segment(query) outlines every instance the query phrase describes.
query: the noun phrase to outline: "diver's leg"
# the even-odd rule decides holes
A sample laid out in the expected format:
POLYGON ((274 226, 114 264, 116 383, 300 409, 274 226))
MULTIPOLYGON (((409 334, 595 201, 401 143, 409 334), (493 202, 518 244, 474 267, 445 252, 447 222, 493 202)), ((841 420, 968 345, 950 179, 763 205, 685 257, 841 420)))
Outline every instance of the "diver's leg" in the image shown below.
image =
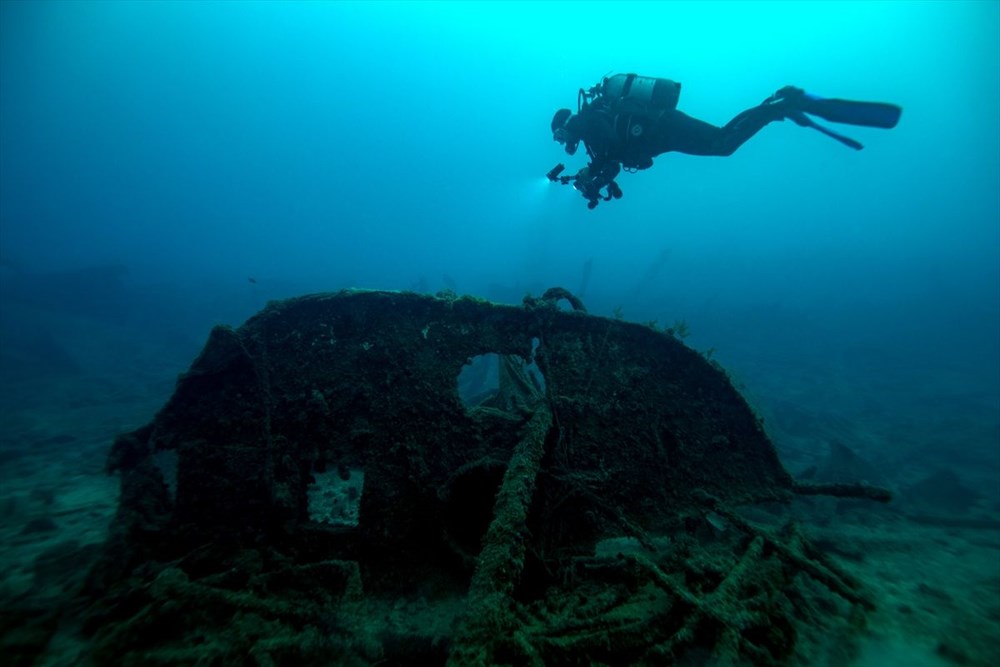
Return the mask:
POLYGON ((692 117, 677 110, 671 110, 664 113, 659 120, 658 127, 658 136, 661 140, 656 147, 656 153, 671 152, 678 152, 694 155, 718 155, 715 148, 721 141, 723 129, 692 117))
POLYGON ((770 104, 765 103, 742 112, 735 117, 723 128, 723 138, 719 147, 721 155, 730 155, 765 126, 772 122, 785 119, 786 105, 780 103, 770 104))
POLYGON ((662 117, 664 143, 659 152, 674 151, 693 155, 710 156, 729 156, 745 142, 770 122, 784 118, 782 104, 763 104, 742 112, 721 128, 712 125, 675 110, 662 117))

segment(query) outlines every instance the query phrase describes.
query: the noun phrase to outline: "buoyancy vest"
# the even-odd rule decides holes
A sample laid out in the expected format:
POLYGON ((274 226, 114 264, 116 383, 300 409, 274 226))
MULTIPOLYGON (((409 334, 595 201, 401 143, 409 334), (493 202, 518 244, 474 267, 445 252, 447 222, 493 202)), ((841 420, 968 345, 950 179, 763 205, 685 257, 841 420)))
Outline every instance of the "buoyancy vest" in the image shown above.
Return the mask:
POLYGON ((674 110, 678 104, 681 87, 680 83, 664 78, 645 77, 630 73, 608 76, 588 91, 581 91, 581 104, 585 103, 603 111, 608 116, 621 147, 621 161, 626 168, 646 168, 652 164, 651 148, 648 142, 648 132, 652 130, 664 112, 674 110))

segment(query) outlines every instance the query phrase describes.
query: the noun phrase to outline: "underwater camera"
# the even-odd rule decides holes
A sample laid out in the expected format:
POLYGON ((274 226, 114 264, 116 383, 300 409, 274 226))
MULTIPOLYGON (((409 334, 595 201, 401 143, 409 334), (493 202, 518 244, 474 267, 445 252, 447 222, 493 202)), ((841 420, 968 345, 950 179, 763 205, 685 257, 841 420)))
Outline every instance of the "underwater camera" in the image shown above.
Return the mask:
POLYGON ((613 178, 618 172, 617 165, 602 168, 595 174, 591 174, 589 166, 581 169, 577 174, 571 176, 561 175, 565 168, 565 164, 559 163, 546 173, 546 177, 550 182, 559 183, 565 185, 572 183, 574 188, 587 200, 589 209, 594 209, 601 200, 621 199, 623 192, 613 178), (603 188, 607 188, 607 195, 601 192, 603 188))

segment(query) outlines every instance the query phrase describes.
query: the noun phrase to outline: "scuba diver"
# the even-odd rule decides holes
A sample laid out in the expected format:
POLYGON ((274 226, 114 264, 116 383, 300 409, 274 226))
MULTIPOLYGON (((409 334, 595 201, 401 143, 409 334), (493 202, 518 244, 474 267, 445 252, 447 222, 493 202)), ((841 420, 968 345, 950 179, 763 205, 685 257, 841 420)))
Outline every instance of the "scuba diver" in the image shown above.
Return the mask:
POLYGON ((556 112, 551 123, 553 139, 563 145, 568 155, 574 155, 582 142, 591 161, 573 176, 561 175, 566 166, 560 163, 546 174, 550 181, 573 185, 587 201, 591 210, 601 201, 621 198, 622 192, 615 179, 623 168, 630 172, 650 168, 656 156, 670 151, 702 156, 728 156, 769 123, 789 119, 801 126, 813 128, 857 150, 862 148, 861 144, 816 123, 806 114, 812 114, 833 122, 880 128, 893 128, 899 120, 901 108, 892 104, 820 98, 792 85, 784 87, 758 105, 742 112, 721 128, 687 115, 676 109, 682 85, 669 79, 642 77, 632 73, 609 76, 588 91, 579 89, 577 113, 562 108, 556 112))

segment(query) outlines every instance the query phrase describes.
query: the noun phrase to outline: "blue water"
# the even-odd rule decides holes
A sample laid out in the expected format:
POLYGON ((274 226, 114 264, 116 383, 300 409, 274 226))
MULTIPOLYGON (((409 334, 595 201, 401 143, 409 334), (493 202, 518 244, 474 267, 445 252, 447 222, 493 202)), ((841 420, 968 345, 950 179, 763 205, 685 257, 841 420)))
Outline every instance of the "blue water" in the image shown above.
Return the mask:
MULTIPOLYGON (((166 379, 181 371, 215 323, 239 324, 271 299, 349 287, 456 291, 512 303, 557 284, 581 294, 590 311, 663 326, 684 320, 692 334, 685 341, 729 366, 757 407, 781 421, 779 406, 802 399, 814 413, 852 420, 861 450, 915 466, 907 482, 937 468, 955 469, 986 498, 1000 489, 1000 8, 997 2, 452 3, 6 2, 0 3, 0 290, 6 317, 7 379, 26 370, 11 346, 31 336, 11 329, 12 313, 29 312, 51 329, 60 349, 84 365, 113 355, 59 329, 61 316, 109 322, 135 333, 169 330, 178 334, 166 379), (555 109, 575 106, 577 92, 615 71, 670 78, 683 83, 679 109, 718 126, 788 83, 824 96, 891 102, 905 110, 895 130, 837 127, 866 146, 858 152, 791 122, 772 123, 729 158, 662 154, 652 169, 618 178, 624 197, 589 210, 578 194, 543 177, 559 161, 576 171, 586 158, 565 156, 548 126, 555 109), (112 278, 72 272, 115 266, 112 278)), ((789 427, 789 468, 808 462, 789 427)))
POLYGON ((369 3, 7 3, 3 3, 2 250, 5 260, 41 270, 109 263, 125 264, 133 281, 222 290, 244 288, 252 276, 268 296, 343 286, 410 288, 422 275, 433 290, 447 274, 460 292, 483 293, 493 284, 578 286, 582 262, 592 260, 591 308, 622 306, 637 319, 687 317, 776 302, 849 328, 905 305, 889 325, 910 322, 926 335, 942 336, 972 353, 990 355, 995 370, 998 287, 998 72, 996 3, 469 4, 369 3), (576 91, 620 70, 682 81, 681 110, 718 125, 788 83, 828 96, 890 101, 904 107, 903 123, 893 131, 847 128, 867 148, 859 153, 789 122, 769 126, 729 159, 663 154, 651 171, 619 179, 626 198, 589 212, 571 190, 544 182, 542 175, 563 156, 547 127, 554 109, 575 105, 576 91), (643 301, 627 302, 643 269, 665 251, 671 256, 643 301))

